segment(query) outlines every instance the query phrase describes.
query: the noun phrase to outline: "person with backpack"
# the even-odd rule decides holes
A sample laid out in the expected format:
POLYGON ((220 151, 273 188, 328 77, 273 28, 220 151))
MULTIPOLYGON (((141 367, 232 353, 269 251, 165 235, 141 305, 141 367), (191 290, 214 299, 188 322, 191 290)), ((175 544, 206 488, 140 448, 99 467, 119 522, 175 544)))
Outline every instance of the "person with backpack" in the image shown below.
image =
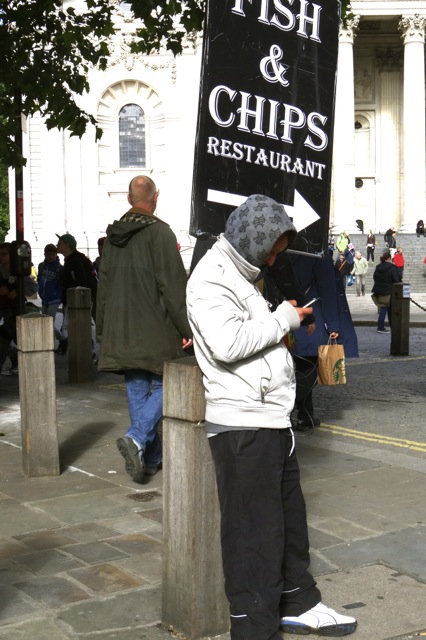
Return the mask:
POLYGON ((67 352, 68 342, 68 325, 67 302, 66 298, 68 289, 78 287, 85 287, 91 289, 92 305, 92 316, 95 321, 96 298, 97 292, 97 278, 92 263, 87 256, 77 250, 77 242, 74 236, 67 233, 60 236, 56 234, 59 239, 57 245, 57 252, 64 256, 62 305, 63 305, 64 317, 59 345, 55 352, 62 355, 67 352))

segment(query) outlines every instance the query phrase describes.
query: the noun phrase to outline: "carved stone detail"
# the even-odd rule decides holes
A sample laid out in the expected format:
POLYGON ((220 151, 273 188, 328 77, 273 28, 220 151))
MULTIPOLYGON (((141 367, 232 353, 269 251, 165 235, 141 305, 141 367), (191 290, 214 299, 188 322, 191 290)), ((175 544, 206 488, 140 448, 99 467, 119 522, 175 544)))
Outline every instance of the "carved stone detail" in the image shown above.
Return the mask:
POLYGON ((416 42, 425 43, 426 16, 421 16, 417 13, 413 16, 402 16, 402 17, 398 25, 399 29, 402 33, 402 37, 405 45, 409 42, 416 42))
POLYGON ((385 72, 400 71, 402 67, 403 57, 403 53, 401 49, 389 47, 385 49, 376 49, 376 62, 378 69, 380 73, 385 72))
POLYGON ((364 60, 356 61, 354 68, 354 90, 356 102, 372 102, 374 99, 374 74, 372 60, 364 60))
POLYGON ((111 49, 111 55, 107 65, 111 67, 119 65, 123 65, 128 71, 132 71, 137 63, 147 69, 154 71, 169 69, 171 70, 171 80, 174 85, 176 82, 176 63, 174 58, 170 58, 162 63, 157 56, 153 62, 139 54, 131 51, 132 45, 138 41, 138 37, 135 31, 127 31, 129 32, 118 31, 114 39, 111 49))
POLYGON ((339 33, 339 42, 344 43, 353 44, 358 28, 360 20, 360 15, 356 15, 351 18, 347 20, 345 26, 341 22, 339 33))

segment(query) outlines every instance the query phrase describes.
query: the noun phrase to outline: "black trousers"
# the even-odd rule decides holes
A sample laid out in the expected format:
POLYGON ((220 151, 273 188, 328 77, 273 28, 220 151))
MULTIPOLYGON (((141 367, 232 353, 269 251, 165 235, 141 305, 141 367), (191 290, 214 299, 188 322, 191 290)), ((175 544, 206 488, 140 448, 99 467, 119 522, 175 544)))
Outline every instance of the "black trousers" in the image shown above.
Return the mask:
POLYGON ((294 446, 294 438, 290 430, 260 429, 227 432, 208 438, 215 465, 221 513, 221 531, 222 557, 225 579, 225 590, 230 606, 232 640, 283 640, 278 632, 280 617, 285 615, 298 616, 316 605, 322 597, 308 569, 310 562, 305 503, 300 484, 300 474, 294 446))
POLYGON ((294 355, 295 370, 296 376, 296 390, 295 407, 297 410, 299 419, 309 420, 314 417, 314 413, 312 393, 317 383, 317 370, 318 356, 298 356, 294 355))
POLYGON ((368 262, 369 261, 371 257, 372 262, 374 262, 374 255, 375 247, 368 247, 367 245, 367 254, 366 258, 368 262))

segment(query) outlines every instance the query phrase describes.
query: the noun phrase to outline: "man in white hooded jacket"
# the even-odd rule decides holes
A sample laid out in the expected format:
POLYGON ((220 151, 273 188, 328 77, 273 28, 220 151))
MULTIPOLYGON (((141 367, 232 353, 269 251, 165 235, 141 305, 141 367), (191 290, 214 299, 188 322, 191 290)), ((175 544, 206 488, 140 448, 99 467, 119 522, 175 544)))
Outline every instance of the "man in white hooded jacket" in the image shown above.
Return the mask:
POLYGON ((300 485, 299 471, 290 419, 295 397, 294 365, 282 339, 289 331, 297 329, 305 316, 312 313, 312 308, 296 308, 294 303, 285 301, 272 313, 255 283, 261 274, 260 267, 273 265, 276 256, 294 240, 297 232, 281 205, 266 196, 252 195, 229 216, 225 231, 196 267, 188 283, 187 296, 188 316, 193 333, 195 354, 203 375, 206 400, 206 428, 215 466, 221 512, 221 540, 226 594, 230 604, 231 640, 282 640, 279 629, 292 633, 342 636, 356 630, 356 619, 338 614, 321 603, 321 595, 308 568, 310 563, 305 504, 300 485))

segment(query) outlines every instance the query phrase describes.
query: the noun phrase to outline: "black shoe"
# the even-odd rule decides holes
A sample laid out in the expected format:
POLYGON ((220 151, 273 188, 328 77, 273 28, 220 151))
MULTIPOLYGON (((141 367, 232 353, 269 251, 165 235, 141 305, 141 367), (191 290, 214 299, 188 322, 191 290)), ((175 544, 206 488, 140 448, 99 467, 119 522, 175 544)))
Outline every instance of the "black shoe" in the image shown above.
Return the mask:
POLYGON ((385 328, 383 329, 377 329, 377 333, 386 334, 390 333, 391 332, 387 329, 385 328))
POLYGON ((59 341, 59 344, 56 350, 55 351, 56 354, 64 355, 67 353, 68 343, 68 339, 64 339, 59 341))
POLYGON ((143 460, 143 456, 132 439, 126 435, 124 438, 117 439, 116 443, 119 451, 125 461, 125 469, 135 482, 142 482, 145 472, 143 460))

